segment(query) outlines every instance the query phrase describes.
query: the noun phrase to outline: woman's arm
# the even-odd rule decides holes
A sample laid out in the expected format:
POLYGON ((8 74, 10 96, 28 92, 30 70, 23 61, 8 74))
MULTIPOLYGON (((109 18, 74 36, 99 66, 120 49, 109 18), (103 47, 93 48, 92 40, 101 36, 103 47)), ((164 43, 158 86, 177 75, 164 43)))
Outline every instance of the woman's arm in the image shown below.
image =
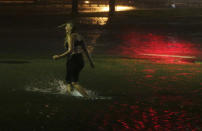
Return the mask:
POLYGON ((95 67, 92 59, 88 51, 85 43, 86 43, 84 39, 82 37, 83 42, 84 46, 83 44, 83 49, 85 54, 89 61, 91 67, 94 68, 95 67))
POLYGON ((66 56, 66 55, 70 53, 70 51, 68 49, 67 51, 59 55, 54 55, 53 58, 55 60, 59 59, 66 56))
POLYGON ((73 48, 74 39, 75 39, 73 35, 72 35, 68 37, 67 38, 68 50, 63 53, 59 55, 54 55, 53 58, 55 60, 62 58, 66 56, 72 52, 73 48))
POLYGON ((94 68, 95 67, 91 57, 88 52, 89 51, 85 48, 84 52, 86 55, 89 61, 91 67, 94 68))
POLYGON ((68 44, 67 37, 65 37, 64 44, 64 48, 67 49, 68 49, 68 44))

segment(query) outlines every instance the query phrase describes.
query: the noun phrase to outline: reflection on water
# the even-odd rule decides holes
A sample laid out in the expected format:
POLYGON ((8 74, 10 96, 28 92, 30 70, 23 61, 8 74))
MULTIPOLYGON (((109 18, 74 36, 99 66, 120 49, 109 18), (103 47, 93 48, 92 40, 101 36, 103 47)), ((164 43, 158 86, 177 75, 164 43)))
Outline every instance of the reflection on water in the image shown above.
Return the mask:
POLYGON ((100 130, 107 130, 105 129, 112 130, 139 130, 158 131, 185 130, 200 130, 200 116, 197 116, 189 113, 183 110, 178 111, 180 110, 160 109, 161 110, 154 108, 156 107, 147 106, 139 104, 129 105, 131 104, 121 104, 117 102, 114 103, 108 107, 108 109, 97 112, 94 117, 89 123, 89 124, 99 128, 98 129, 100 130))
POLYGON ((150 59, 156 58, 167 63, 183 63, 190 62, 194 61, 197 57, 202 55, 201 52, 202 48, 197 45, 198 44, 193 43, 183 40, 173 37, 169 36, 158 35, 150 33, 146 34, 142 34, 137 32, 130 32, 123 34, 120 36, 122 41, 122 44, 117 47, 117 52, 121 53, 123 55, 131 57, 152 58, 150 59))
POLYGON ((79 23, 86 24, 100 25, 105 25, 107 22, 108 21, 108 17, 80 17, 79 19, 79 23))

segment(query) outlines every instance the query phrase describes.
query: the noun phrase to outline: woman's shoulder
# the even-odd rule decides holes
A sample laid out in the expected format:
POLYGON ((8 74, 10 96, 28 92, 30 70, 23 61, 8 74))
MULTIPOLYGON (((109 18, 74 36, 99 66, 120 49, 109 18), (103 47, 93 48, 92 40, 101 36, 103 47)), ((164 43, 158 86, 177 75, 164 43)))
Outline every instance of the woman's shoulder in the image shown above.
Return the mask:
POLYGON ((71 36, 79 41, 83 40, 83 36, 78 33, 72 33, 71 36))

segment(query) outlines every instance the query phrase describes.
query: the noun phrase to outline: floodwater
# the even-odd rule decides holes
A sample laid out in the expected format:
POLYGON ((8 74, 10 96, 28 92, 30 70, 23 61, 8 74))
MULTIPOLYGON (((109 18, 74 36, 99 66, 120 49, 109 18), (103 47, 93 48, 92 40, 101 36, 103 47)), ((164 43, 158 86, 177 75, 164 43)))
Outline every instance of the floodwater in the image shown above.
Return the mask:
POLYGON ((1 123, 0 130, 26 130, 30 131, 73 130, 109 130, 132 131, 136 130, 161 131, 199 131, 202 129, 201 110, 201 74, 201 64, 195 62, 201 60, 201 41, 194 42, 177 36, 173 33, 164 33, 157 31, 152 28, 145 29, 144 27, 134 24, 135 25, 122 22, 120 26, 112 22, 108 23, 108 17, 77 17, 78 31, 85 36, 92 53, 98 56, 103 54, 105 57, 96 61, 100 65, 96 65, 99 70, 90 71, 83 76, 84 82, 84 87, 90 97, 85 99, 75 89, 70 95, 66 93, 66 89, 63 79, 63 71, 57 68, 63 68, 62 63, 53 63, 50 59, 53 54, 63 51, 64 29, 56 27, 71 19, 64 16, 33 16, 22 19, 24 17, 20 16, 15 18, 11 17, 3 17, 0 31, 1 37, 2 47, 0 50, 2 54, 0 63, 1 71, 5 73, 1 76, 1 101, 0 112, 1 110, 0 119, 1 123), (4 60, 7 59, 14 59, 18 57, 30 60, 4 60), (106 55, 111 55, 115 58, 111 60, 106 55), (49 75, 56 76, 50 79, 49 75), (34 60, 41 58, 41 61, 34 60), (17 23, 12 23, 13 19, 17 23), (143 31, 139 29, 144 28, 143 31))
POLYGON ((75 89, 74 88, 70 94, 67 91, 66 85, 63 80, 57 80, 55 79, 50 82, 46 83, 44 87, 44 84, 40 84, 43 82, 41 81, 36 82, 32 83, 28 83, 30 84, 25 86, 25 90, 29 92, 42 93, 47 94, 51 94, 55 95, 54 94, 70 96, 77 98, 84 99, 94 100, 103 99, 111 99, 110 97, 106 97, 100 96, 95 92, 84 88, 84 89, 86 92, 88 96, 88 98, 86 98, 75 89))

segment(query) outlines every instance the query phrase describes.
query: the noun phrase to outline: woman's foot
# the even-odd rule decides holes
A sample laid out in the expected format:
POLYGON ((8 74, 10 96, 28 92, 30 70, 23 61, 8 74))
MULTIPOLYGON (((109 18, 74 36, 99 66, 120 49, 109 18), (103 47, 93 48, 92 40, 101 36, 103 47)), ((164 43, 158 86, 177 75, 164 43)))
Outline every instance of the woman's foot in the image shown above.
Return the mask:
POLYGON ((75 89, 77 89, 77 90, 82 96, 87 97, 88 97, 88 95, 84 88, 82 86, 75 82, 72 83, 72 84, 75 89))

